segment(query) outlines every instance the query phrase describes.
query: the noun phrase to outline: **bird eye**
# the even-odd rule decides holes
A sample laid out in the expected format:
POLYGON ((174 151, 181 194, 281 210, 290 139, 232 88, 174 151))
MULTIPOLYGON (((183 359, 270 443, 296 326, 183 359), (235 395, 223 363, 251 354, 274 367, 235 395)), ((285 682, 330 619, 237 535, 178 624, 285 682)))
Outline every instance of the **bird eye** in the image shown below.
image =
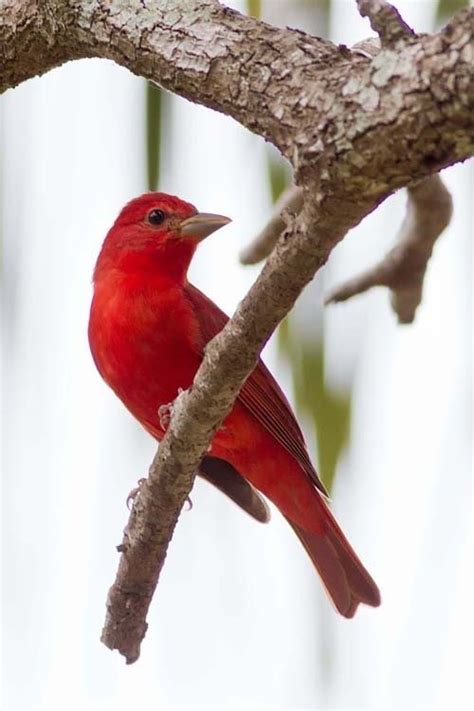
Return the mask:
POLYGON ((148 222, 153 225, 159 225, 163 223, 166 217, 165 213, 162 210, 158 209, 154 209, 152 210, 151 210, 148 216, 148 222))

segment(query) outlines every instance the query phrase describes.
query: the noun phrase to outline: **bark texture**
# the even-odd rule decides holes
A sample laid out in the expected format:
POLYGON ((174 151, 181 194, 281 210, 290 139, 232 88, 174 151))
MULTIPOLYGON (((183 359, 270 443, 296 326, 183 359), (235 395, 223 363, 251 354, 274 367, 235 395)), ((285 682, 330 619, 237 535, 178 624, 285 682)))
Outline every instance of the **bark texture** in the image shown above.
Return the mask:
POLYGON ((473 9, 460 11, 443 30, 433 35, 416 35, 385 0, 359 0, 359 6, 380 35, 381 49, 375 57, 359 48, 352 50, 292 29, 280 30, 231 10, 213 0, 4 0, 0 25, 0 92, 73 58, 104 57, 191 100, 227 114, 276 145, 292 164, 302 206, 298 216, 290 218, 258 279, 224 330, 210 343, 191 390, 177 397, 170 426, 136 499, 124 537, 118 575, 109 595, 102 639, 109 647, 118 649, 130 663, 137 659, 146 629, 146 615, 179 513, 192 485, 195 472, 215 432, 230 408, 270 334, 346 232, 396 189, 422 181, 444 167, 474 155, 473 9))

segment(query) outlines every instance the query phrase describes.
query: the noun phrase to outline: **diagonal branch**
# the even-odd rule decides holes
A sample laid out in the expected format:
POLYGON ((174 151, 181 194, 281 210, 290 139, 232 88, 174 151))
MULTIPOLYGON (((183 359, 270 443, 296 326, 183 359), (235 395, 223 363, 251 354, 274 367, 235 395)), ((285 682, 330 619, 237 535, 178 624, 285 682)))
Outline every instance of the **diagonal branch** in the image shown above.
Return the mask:
POLYGON ((435 243, 437 239, 450 222, 452 211, 452 198, 439 176, 435 175, 409 188, 406 215, 398 236, 398 243, 381 262, 359 275, 339 286, 330 293, 325 300, 326 304, 344 301, 375 286, 384 286, 390 288, 392 305, 400 323, 407 324, 414 320, 416 310, 421 301, 424 276, 435 243))

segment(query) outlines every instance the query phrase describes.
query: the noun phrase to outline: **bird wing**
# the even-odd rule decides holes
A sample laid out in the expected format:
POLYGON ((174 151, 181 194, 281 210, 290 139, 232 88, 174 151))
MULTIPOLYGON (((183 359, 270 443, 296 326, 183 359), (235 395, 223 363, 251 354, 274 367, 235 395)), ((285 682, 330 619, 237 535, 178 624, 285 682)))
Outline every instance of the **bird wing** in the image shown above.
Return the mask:
POLYGON ((199 468, 199 472, 200 476, 212 484, 225 494, 245 511, 259 522, 265 523, 270 520, 270 511, 264 499, 244 477, 228 462, 222 459, 208 455, 203 458, 199 468))
MULTIPOLYGON (((244 384, 237 398, 264 428, 293 456, 315 485, 324 496, 328 495, 313 466, 309 457, 303 435, 284 394, 263 362, 259 359, 256 367, 244 384)), ((203 339, 203 348, 216 335, 220 332, 229 319, 215 304, 196 288, 191 285, 187 285, 186 294, 194 309, 201 331, 203 339)))

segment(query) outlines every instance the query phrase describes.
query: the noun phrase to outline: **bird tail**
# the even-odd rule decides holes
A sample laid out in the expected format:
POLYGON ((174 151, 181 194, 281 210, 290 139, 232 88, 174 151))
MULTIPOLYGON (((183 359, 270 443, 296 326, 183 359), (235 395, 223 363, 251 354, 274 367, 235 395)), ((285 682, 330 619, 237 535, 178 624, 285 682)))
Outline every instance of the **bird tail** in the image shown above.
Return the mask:
POLYGON ((324 511, 323 520, 324 531, 319 534, 308 531, 287 519, 306 549, 317 571, 330 598, 338 611, 347 618, 353 617, 360 602, 375 607, 380 605, 381 600, 380 593, 377 586, 353 550, 326 504, 321 500, 324 511))

